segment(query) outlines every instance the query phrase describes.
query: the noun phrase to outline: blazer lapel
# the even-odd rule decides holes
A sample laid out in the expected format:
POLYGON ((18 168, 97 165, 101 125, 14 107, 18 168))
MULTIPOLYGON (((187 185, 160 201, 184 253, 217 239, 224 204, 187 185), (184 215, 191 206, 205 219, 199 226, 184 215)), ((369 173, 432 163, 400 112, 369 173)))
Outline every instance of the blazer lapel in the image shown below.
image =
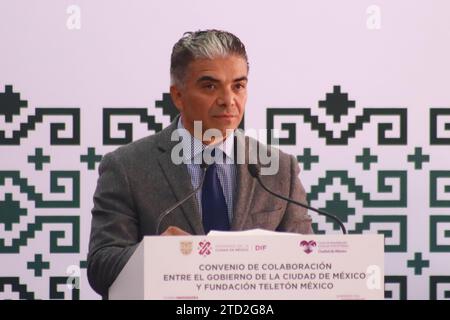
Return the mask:
MULTIPOLYGON (((171 158, 171 150, 179 142, 170 140, 172 133, 177 127, 178 116, 167 129, 162 131, 159 144, 159 148, 162 152, 158 159, 159 164, 172 190, 174 197, 174 203, 184 198, 187 194, 193 190, 191 179, 185 164, 175 165, 171 158)), ((182 205, 181 208, 186 219, 189 223, 195 235, 205 234, 200 216, 200 214, 195 196, 193 196, 182 205)))

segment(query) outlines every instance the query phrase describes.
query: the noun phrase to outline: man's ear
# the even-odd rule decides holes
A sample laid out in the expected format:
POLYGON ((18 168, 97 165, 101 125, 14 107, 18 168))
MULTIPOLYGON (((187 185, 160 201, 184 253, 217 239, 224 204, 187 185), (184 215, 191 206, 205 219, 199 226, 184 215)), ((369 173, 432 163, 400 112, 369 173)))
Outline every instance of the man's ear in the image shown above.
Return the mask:
POLYGON ((183 111, 183 107, 182 98, 181 100, 182 93, 178 88, 176 85, 171 85, 170 88, 170 93, 172 100, 176 107, 180 112, 183 111))

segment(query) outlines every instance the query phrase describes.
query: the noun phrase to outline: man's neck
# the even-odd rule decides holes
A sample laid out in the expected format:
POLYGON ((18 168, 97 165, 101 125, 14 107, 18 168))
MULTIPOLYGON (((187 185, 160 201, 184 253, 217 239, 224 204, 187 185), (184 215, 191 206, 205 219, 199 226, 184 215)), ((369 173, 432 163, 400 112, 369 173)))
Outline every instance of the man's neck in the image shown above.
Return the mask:
POLYGON ((207 140, 203 139, 204 137, 204 133, 209 129, 201 130, 195 130, 193 123, 188 123, 186 122, 184 117, 180 115, 180 120, 183 127, 185 129, 189 132, 192 137, 200 141, 203 145, 208 146, 216 145, 222 143, 224 143, 229 137, 233 135, 234 130, 225 130, 225 132, 218 130, 222 133, 221 134, 220 136, 212 136, 212 140, 207 140))

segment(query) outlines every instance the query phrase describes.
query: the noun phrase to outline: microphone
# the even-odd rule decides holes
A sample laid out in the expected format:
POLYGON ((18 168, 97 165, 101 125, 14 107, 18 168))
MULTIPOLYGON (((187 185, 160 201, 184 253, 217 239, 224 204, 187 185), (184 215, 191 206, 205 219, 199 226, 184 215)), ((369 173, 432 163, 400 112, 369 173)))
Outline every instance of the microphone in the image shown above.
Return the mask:
MULTIPOLYGON (((209 166, 203 159, 202 164, 200 166, 203 172, 202 171, 202 176, 200 184, 191 192, 184 198, 176 203, 161 214, 158 219, 156 230, 156 234, 159 235, 159 232, 160 226, 165 217, 168 215, 197 193, 203 185, 205 179, 206 173, 206 171, 209 166)), ((202 160, 203 156, 202 154, 202 160)))
POLYGON ((252 177, 257 179, 258 182, 264 190, 276 197, 295 204, 302 207, 313 211, 319 214, 319 215, 323 215, 330 218, 338 223, 344 235, 347 233, 346 229, 343 223, 339 218, 334 215, 328 213, 309 206, 300 202, 294 200, 284 196, 276 193, 267 188, 262 181, 260 171, 260 166, 256 164, 248 164, 248 170, 252 177))

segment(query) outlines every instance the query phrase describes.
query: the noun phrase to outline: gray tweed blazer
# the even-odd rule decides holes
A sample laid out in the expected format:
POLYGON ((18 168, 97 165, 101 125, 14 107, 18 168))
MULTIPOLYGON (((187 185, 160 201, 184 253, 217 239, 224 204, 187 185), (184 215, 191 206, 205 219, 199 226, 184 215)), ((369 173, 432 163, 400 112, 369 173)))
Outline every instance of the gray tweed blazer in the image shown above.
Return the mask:
MULTIPOLYGON (((99 166, 99 176, 93 200, 92 219, 87 271, 89 283, 95 291, 105 297, 109 287, 114 281, 144 236, 154 235, 159 215, 193 190, 186 164, 176 165, 171 160, 171 150, 179 142, 171 140, 171 134, 177 127, 178 116, 169 126, 158 133, 144 138, 124 146, 104 156, 99 166)), ((249 173, 246 164, 237 164, 237 190, 234 202, 233 219, 231 223, 231 230, 243 230, 257 228, 307 234, 312 233, 310 217, 307 210, 274 197, 263 190, 249 173)), ((277 192, 297 200, 306 202, 306 193, 299 179, 299 167, 296 158, 279 150, 279 169, 277 174, 262 176, 263 180, 268 187, 277 192)), ((203 235, 204 232, 196 198, 192 198, 163 219, 160 229, 161 233, 169 226, 176 226, 194 235, 203 235)), ((271 148, 245 137, 236 143, 244 143, 247 151, 256 145, 270 152, 271 148)))

